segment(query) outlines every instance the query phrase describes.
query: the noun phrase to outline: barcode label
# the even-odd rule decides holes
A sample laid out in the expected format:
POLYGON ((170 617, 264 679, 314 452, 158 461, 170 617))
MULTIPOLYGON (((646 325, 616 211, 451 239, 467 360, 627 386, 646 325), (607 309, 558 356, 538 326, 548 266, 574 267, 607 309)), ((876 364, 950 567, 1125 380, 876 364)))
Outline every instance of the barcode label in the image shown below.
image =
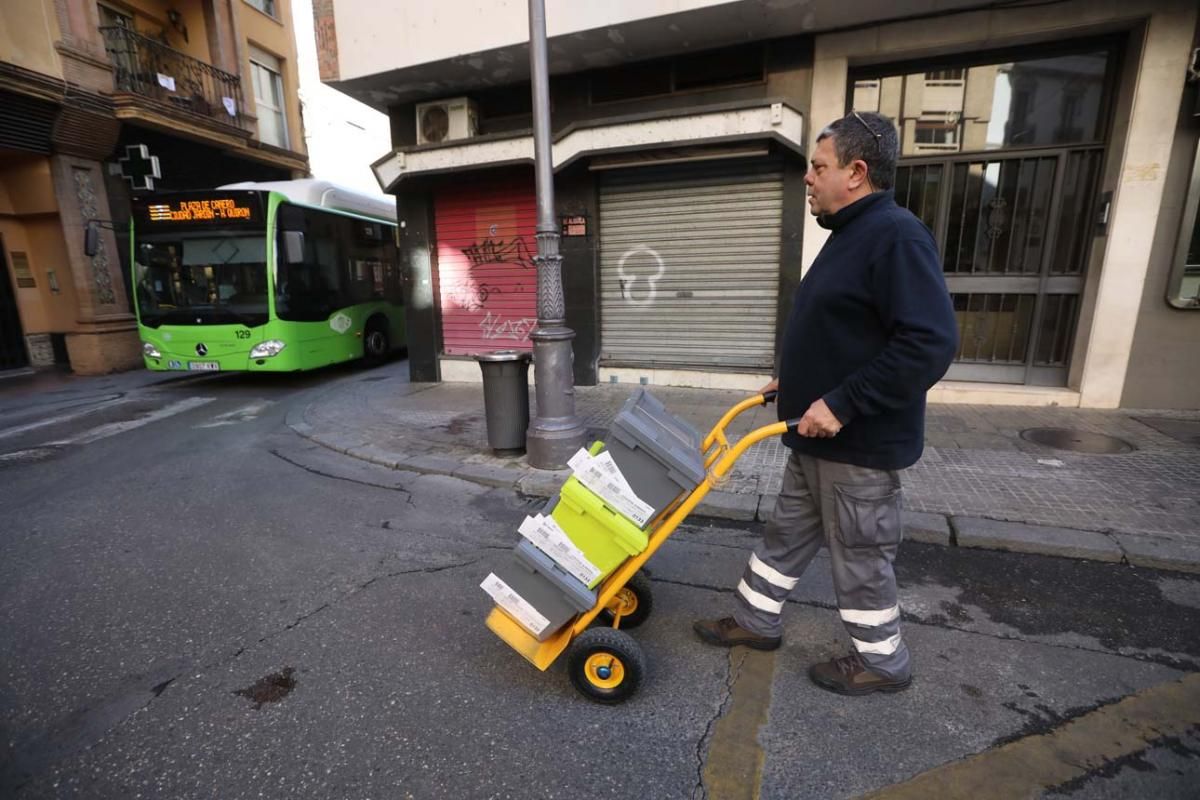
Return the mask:
POLYGON ((519 528, 521 534, 577 579, 586 585, 591 584, 602 573, 568 537, 556 520, 539 514, 535 516, 527 516, 519 528))
POLYGON ((536 636, 540 635, 549 625, 549 620, 501 579, 492 572, 479 586, 503 609, 516 619, 523 627, 536 636))
POLYGON ((603 452, 597 456, 593 457, 581 448, 568 463, 578 480, 586 487, 598 495, 610 506, 643 528, 653 514, 654 509, 639 498, 630 486, 608 452, 603 452))

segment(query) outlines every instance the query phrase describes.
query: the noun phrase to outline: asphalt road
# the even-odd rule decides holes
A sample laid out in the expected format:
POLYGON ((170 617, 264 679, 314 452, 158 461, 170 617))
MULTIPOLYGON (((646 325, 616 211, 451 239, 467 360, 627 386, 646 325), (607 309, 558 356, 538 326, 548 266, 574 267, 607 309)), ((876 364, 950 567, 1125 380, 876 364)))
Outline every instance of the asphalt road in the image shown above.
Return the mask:
MULTIPOLYGON (((913 688, 903 694, 847 699, 814 688, 804 675, 809 662, 842 653, 847 641, 836 620, 827 561, 819 557, 788 606, 784 648, 769 655, 702 646, 689 631, 692 619, 725 613, 757 529, 696 520, 678 532, 651 561, 655 614, 635 632, 651 667, 638 696, 615 708, 591 704, 573 691, 561 659, 543 674, 522 660, 482 625, 491 603, 477 585, 517 539, 516 525, 542 501, 453 479, 387 470, 335 454, 292 434, 283 419, 313 393, 379 375, 347 368, 299 376, 210 376, 165 380, 143 373, 92 379, 0 382, 0 797, 159 798, 761 798, 954 796, 955 787, 984 787, 965 796, 1024 796, 1196 798, 1200 793, 1200 675, 1200 578, 1183 574, 1015 554, 905 544, 898 567, 906 627, 918 674, 913 688)), ((388 375, 407 372, 398 361, 380 368, 388 375)))

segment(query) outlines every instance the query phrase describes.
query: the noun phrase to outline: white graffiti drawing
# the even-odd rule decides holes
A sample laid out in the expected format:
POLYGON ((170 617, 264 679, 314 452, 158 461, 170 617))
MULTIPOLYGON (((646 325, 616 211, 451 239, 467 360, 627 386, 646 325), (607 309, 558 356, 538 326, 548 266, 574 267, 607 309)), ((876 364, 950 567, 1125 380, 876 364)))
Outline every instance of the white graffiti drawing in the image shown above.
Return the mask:
POLYGON ((536 326, 537 318, 524 318, 509 320, 505 320, 490 311, 479 324, 484 340, 507 339, 518 341, 528 340, 529 335, 536 326))
POLYGON ((656 295, 656 282, 661 278, 665 271, 665 263, 659 254, 652 248, 644 244, 639 244, 623 254, 617 264, 622 299, 626 302, 635 305, 649 305, 653 303, 656 295), (628 275, 625 269, 626 262, 632 257, 645 254, 657 265, 657 271, 652 275, 648 276, 628 275), (640 277, 645 280, 648 285, 645 295, 640 299, 634 296, 634 288, 640 277))

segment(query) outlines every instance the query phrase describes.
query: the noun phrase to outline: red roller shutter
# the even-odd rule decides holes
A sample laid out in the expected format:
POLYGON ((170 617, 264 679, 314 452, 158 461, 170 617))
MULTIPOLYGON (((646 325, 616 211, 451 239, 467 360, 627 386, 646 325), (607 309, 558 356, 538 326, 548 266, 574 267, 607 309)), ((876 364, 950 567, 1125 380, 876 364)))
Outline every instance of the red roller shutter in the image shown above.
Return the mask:
POLYGON ((536 326, 537 274, 532 258, 536 253, 536 201, 531 177, 483 182, 472 180, 443 188, 435 193, 435 220, 437 243, 437 263, 444 352, 449 355, 467 355, 498 349, 531 349, 530 335, 536 326))

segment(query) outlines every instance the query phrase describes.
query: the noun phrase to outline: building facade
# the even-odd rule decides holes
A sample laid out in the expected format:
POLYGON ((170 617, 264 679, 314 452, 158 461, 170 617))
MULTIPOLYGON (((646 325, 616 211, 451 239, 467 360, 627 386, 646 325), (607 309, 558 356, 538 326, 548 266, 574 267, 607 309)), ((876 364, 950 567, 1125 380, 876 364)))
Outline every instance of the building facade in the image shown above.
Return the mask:
POLYGON ((308 173, 297 93, 296 51, 287 0, 0 0, 0 261, 0 370, 63 364, 82 374, 98 374, 141 365, 140 345, 129 299, 129 208, 134 194, 211 187, 234 181, 286 179, 308 173), (90 256, 84 252, 84 231, 89 220, 101 220, 103 237, 98 252, 90 256))
MULTIPOLYGON (((880 111, 897 123, 903 142, 895 196, 931 227, 960 322, 961 345, 951 372, 932 394, 934 400, 1102 407, 1200 407, 1200 227, 1200 85, 1196 5, 1182 0, 1129 3, 1063 0, 1030 7, 999 2, 893 3, 888 5, 752 0, 672 0, 586 4, 547 0, 554 162, 568 320, 574 331, 575 381, 757 388, 770 373, 793 292, 826 238, 805 208, 804 161, 824 125, 852 110, 880 111)), ((397 196, 410 289, 410 357, 413 377, 427 380, 476 379, 472 353, 504 347, 526 348, 536 319, 531 115, 525 5, 474 0, 381 9, 365 0, 317 0, 314 6, 322 80, 391 115, 392 149, 373 164, 381 187, 397 196)))

